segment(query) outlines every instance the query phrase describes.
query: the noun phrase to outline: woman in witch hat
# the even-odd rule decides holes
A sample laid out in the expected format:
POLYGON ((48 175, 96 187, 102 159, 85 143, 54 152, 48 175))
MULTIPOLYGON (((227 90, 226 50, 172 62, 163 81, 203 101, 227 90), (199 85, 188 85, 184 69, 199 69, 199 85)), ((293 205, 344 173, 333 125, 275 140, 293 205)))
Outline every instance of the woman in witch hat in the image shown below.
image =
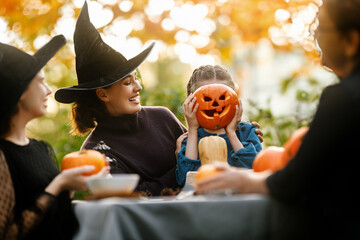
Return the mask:
POLYGON ((99 33, 89 20, 88 9, 86 0, 77 21, 74 36, 74 41, 76 57, 76 66, 78 85, 60 89, 55 94, 55 100, 64 103, 74 103, 72 108, 74 129, 77 133, 84 134, 93 130, 83 144, 82 148, 89 149, 94 148, 101 141, 111 148, 106 151, 106 155, 113 160, 110 164, 112 173, 136 173, 140 175, 140 181, 136 191, 143 191, 153 195, 160 195, 163 189, 177 189, 179 186, 176 181, 175 173, 176 161, 175 151, 177 138, 187 130, 179 121, 171 111, 163 107, 141 107, 139 93, 142 89, 136 74, 136 70, 149 54, 155 43, 153 43, 138 55, 129 60, 102 41, 99 33))
MULTIPOLYGON (((51 146, 42 141, 30 139, 26 136, 26 125, 32 119, 43 116, 46 112, 46 106, 47 98, 51 91, 44 80, 44 74, 42 70, 44 66, 66 42, 64 36, 60 35, 55 37, 32 56, 12 46, 0 43, 0 110, 1 114, 0 123, 0 239, 71 239, 77 227, 77 221, 72 212, 70 195, 69 190, 86 190, 85 178, 81 174, 92 170, 93 166, 86 166, 64 171, 59 173, 55 156, 51 146)), ((104 168, 100 175, 108 172, 109 168, 104 168)))

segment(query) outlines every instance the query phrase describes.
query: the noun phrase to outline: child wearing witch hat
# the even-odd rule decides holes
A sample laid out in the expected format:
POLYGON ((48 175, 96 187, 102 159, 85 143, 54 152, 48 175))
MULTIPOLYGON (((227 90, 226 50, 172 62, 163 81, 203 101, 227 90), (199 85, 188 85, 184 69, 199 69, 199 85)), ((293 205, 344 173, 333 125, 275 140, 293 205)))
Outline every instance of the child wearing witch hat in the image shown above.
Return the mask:
MULTIPOLYGON (((46 104, 47 98, 51 91, 45 82, 42 69, 45 65, 66 42, 64 36, 60 35, 55 37, 33 55, 28 54, 12 46, 0 43, 0 134, 0 239, 71 239, 77 228, 77 222, 72 210, 69 190, 83 190, 87 188, 85 182, 86 178, 80 174, 92 171, 93 166, 87 166, 76 168, 59 173, 56 160, 51 146, 42 141, 31 139, 26 136, 26 125, 32 119, 43 116, 46 112, 46 104)), ((105 168, 99 175, 107 174, 109 168, 105 168)))
POLYGON ((123 55, 104 43, 99 33, 91 23, 89 19, 87 2, 85 2, 77 21, 74 36, 74 41, 76 57, 76 66, 78 85, 60 89, 55 94, 55 100, 64 103, 73 103, 73 113, 74 131, 83 134, 93 130, 83 144, 82 148, 94 148, 101 141, 111 148, 105 154, 113 160, 110 164, 112 173, 135 173, 140 175, 140 181, 136 191, 142 191, 159 196, 164 189, 175 189, 179 187, 175 178, 176 160, 175 152, 177 138, 186 131, 185 127, 181 124, 171 111, 163 107, 141 107, 140 102, 140 92, 142 88, 136 74, 136 70, 149 54, 155 43, 153 43, 143 51, 131 59, 127 59, 123 55))

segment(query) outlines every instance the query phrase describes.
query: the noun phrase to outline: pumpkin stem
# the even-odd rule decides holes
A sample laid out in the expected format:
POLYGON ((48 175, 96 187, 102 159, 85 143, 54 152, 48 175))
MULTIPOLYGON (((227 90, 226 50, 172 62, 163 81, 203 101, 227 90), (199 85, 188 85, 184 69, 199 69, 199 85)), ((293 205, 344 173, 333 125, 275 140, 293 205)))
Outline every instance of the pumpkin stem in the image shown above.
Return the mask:
POLYGON ((85 149, 81 149, 79 153, 80 154, 85 154, 87 150, 85 149))

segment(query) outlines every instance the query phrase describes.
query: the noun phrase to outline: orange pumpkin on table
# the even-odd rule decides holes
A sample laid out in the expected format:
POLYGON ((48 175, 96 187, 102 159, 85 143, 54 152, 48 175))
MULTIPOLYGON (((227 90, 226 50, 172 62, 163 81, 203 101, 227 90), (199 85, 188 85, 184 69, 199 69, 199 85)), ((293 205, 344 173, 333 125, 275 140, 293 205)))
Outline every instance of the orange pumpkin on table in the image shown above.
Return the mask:
POLYGON ((307 127, 301 127, 295 131, 285 143, 284 146, 284 153, 282 157, 282 164, 285 166, 296 154, 301 144, 304 137, 308 131, 309 128, 307 127))
POLYGON ((61 164, 61 168, 62 172, 63 170, 81 166, 86 165, 92 165, 96 168, 92 171, 81 175, 88 176, 98 173, 101 169, 107 165, 105 158, 105 155, 95 150, 80 150, 82 151, 73 152, 68 154, 64 156, 61 164))
POLYGON ((200 105, 197 112, 197 118, 199 125, 205 128, 214 130, 225 127, 229 124, 235 115, 236 107, 239 104, 237 95, 234 90, 227 86, 222 84, 209 84, 203 86, 199 88, 193 93, 196 98, 196 102, 200 105))
POLYGON ((256 172, 261 172, 267 170, 275 171, 280 170, 283 166, 281 159, 282 161, 282 156, 284 152, 284 148, 282 147, 270 146, 260 151, 256 156, 253 163, 253 170, 256 172))
POLYGON ((210 164, 203 164, 197 171, 197 173, 195 177, 195 182, 201 180, 214 176, 217 174, 218 174, 224 170, 222 169, 220 169, 215 166, 216 165, 210 164))
POLYGON ((255 158, 253 164, 253 168, 255 172, 259 172, 263 171, 268 170, 276 171, 281 169, 286 166, 291 159, 295 156, 302 142, 303 137, 305 136, 309 128, 307 127, 301 127, 295 131, 285 143, 283 147, 279 147, 271 146, 259 152, 259 153, 255 158))

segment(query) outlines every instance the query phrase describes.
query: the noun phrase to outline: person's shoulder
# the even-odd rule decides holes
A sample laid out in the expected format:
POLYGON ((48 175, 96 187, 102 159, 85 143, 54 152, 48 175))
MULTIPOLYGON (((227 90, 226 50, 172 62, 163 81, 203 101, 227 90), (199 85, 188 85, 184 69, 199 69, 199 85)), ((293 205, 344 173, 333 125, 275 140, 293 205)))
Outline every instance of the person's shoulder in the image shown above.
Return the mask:
POLYGON ((150 114, 154 115, 154 114, 158 115, 159 114, 164 115, 171 116, 175 115, 167 108, 162 106, 145 106, 147 107, 142 107, 142 110, 143 114, 150 114))
POLYGON ((320 102, 324 103, 333 104, 337 105, 343 103, 341 102, 346 102, 351 99, 351 94, 349 91, 347 86, 342 83, 337 83, 339 84, 334 84, 326 87, 322 92, 320 99, 320 102))
POLYGON ((242 121, 238 124, 238 126, 237 131, 241 134, 249 135, 253 130, 254 132, 257 127, 248 122, 242 121))
POLYGON ((50 143, 44 140, 39 140, 32 138, 30 138, 30 143, 33 145, 41 146, 45 146, 46 148, 51 147, 52 147, 50 143))
POLYGON ((238 128, 241 130, 242 129, 249 129, 256 128, 256 126, 252 125, 250 122, 242 121, 238 124, 238 128))
POLYGON ((83 142, 81 147, 80 148, 81 150, 86 149, 92 149, 99 143, 102 136, 102 134, 100 133, 98 133, 97 128, 94 128, 90 133, 85 139, 83 142))
POLYGON ((172 112, 169 109, 163 106, 143 106, 142 109, 145 112, 172 112))
POLYGON ((360 90, 359 92, 360 86, 360 69, 357 69, 353 74, 343 81, 342 80, 341 85, 349 96, 350 97, 354 100, 356 101, 360 101, 360 90))
POLYGON ((39 148, 43 150, 46 150, 48 152, 54 152, 54 149, 52 145, 48 142, 44 140, 39 140, 31 138, 30 141, 32 146, 37 146, 35 147, 39 148))

